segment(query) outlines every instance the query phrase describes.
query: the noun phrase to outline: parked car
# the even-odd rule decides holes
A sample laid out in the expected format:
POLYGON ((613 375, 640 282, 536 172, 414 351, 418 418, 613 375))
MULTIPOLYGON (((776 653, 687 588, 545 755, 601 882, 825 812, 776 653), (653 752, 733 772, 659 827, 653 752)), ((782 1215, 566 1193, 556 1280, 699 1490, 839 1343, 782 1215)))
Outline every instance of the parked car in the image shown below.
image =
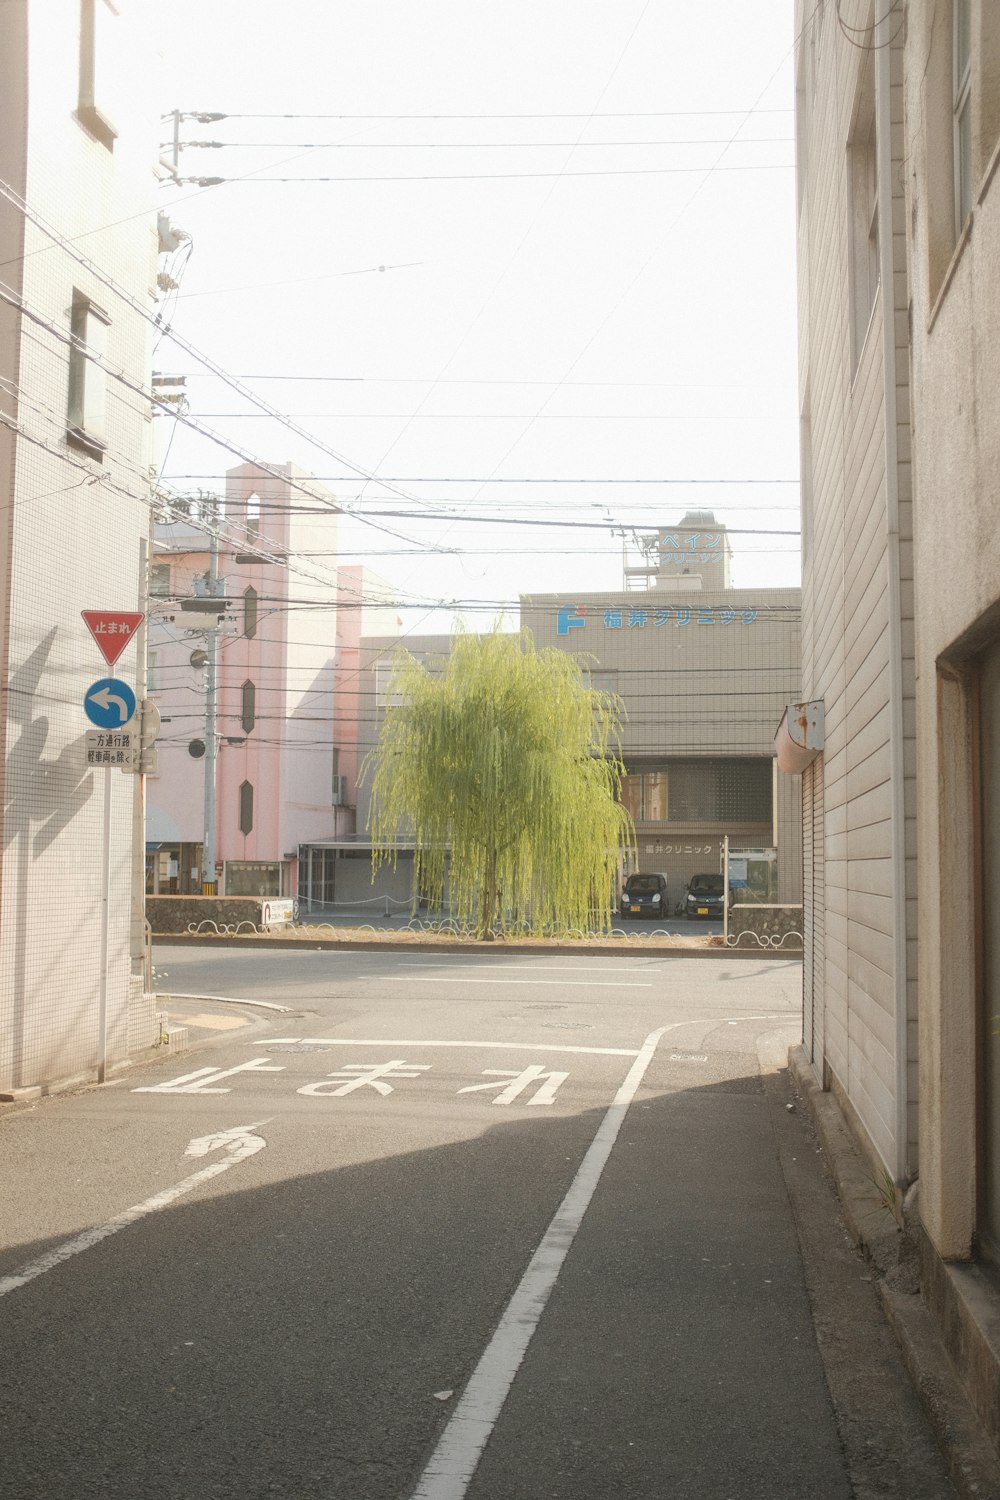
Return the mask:
POLYGON ((621 915, 625 917, 632 916, 665 917, 669 915, 667 875, 660 873, 636 873, 627 877, 621 896, 621 915))
POLYGON ((722 874, 702 873, 692 877, 688 884, 685 900, 685 916, 692 919, 705 918, 722 918, 724 902, 724 878, 722 874))

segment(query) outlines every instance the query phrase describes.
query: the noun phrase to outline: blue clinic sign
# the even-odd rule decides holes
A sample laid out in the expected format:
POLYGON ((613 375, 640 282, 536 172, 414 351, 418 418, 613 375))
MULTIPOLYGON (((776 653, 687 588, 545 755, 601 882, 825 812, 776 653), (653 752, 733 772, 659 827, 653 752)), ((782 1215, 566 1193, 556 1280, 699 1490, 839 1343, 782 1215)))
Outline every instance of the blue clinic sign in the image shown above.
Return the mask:
MULTIPOLYGON (((685 605, 675 606, 594 609, 592 617, 597 622, 603 621, 604 629, 644 629, 649 625, 655 629, 668 625, 682 627, 691 625, 710 626, 750 625, 757 619, 758 611, 755 606, 738 609, 709 606, 685 605)), ((557 635, 566 636, 572 630, 585 628, 587 624, 586 610, 580 606, 571 606, 557 610, 557 635)))
POLYGON ((95 681, 87 690, 84 700, 84 710, 91 723, 102 729, 119 729, 129 722, 136 710, 136 698, 132 689, 122 680, 109 677, 95 681))

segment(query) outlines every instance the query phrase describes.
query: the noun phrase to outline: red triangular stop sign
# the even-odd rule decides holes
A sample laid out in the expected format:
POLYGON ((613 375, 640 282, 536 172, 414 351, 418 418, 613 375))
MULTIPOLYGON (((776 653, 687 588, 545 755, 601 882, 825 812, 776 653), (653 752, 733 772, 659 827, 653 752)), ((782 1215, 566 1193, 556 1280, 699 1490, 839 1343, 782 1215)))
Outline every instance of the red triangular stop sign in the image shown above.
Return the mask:
POLYGON ((142 612, 84 610, 80 613, 108 665, 114 665, 145 618, 142 612))

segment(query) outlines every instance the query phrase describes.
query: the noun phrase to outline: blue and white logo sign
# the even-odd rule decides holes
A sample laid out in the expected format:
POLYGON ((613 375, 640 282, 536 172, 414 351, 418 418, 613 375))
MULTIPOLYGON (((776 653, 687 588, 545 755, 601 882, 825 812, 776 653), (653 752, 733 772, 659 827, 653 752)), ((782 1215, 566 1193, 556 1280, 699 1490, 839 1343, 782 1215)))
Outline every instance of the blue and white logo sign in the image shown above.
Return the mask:
POLYGON ((583 613, 576 605, 560 609, 557 614, 557 634, 561 636, 566 635, 573 629, 584 628, 586 621, 583 613))
POLYGON ((116 729, 121 727, 133 717, 136 709, 136 698, 132 689, 122 680, 109 677, 95 681, 86 692, 84 700, 84 710, 89 720, 100 729, 116 729))

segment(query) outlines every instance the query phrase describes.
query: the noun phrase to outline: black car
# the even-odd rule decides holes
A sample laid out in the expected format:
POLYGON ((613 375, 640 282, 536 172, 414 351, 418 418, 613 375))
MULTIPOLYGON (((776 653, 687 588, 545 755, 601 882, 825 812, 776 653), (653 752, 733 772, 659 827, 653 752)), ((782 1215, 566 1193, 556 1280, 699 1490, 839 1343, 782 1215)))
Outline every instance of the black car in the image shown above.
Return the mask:
POLYGON ((665 917, 670 914, 667 896, 667 876, 661 873, 632 874, 626 879, 621 898, 621 917, 665 917))
POLYGON ((722 918, 724 902, 724 878, 722 874, 703 873, 693 876, 689 882, 685 900, 685 915, 690 919, 705 918, 722 918))

